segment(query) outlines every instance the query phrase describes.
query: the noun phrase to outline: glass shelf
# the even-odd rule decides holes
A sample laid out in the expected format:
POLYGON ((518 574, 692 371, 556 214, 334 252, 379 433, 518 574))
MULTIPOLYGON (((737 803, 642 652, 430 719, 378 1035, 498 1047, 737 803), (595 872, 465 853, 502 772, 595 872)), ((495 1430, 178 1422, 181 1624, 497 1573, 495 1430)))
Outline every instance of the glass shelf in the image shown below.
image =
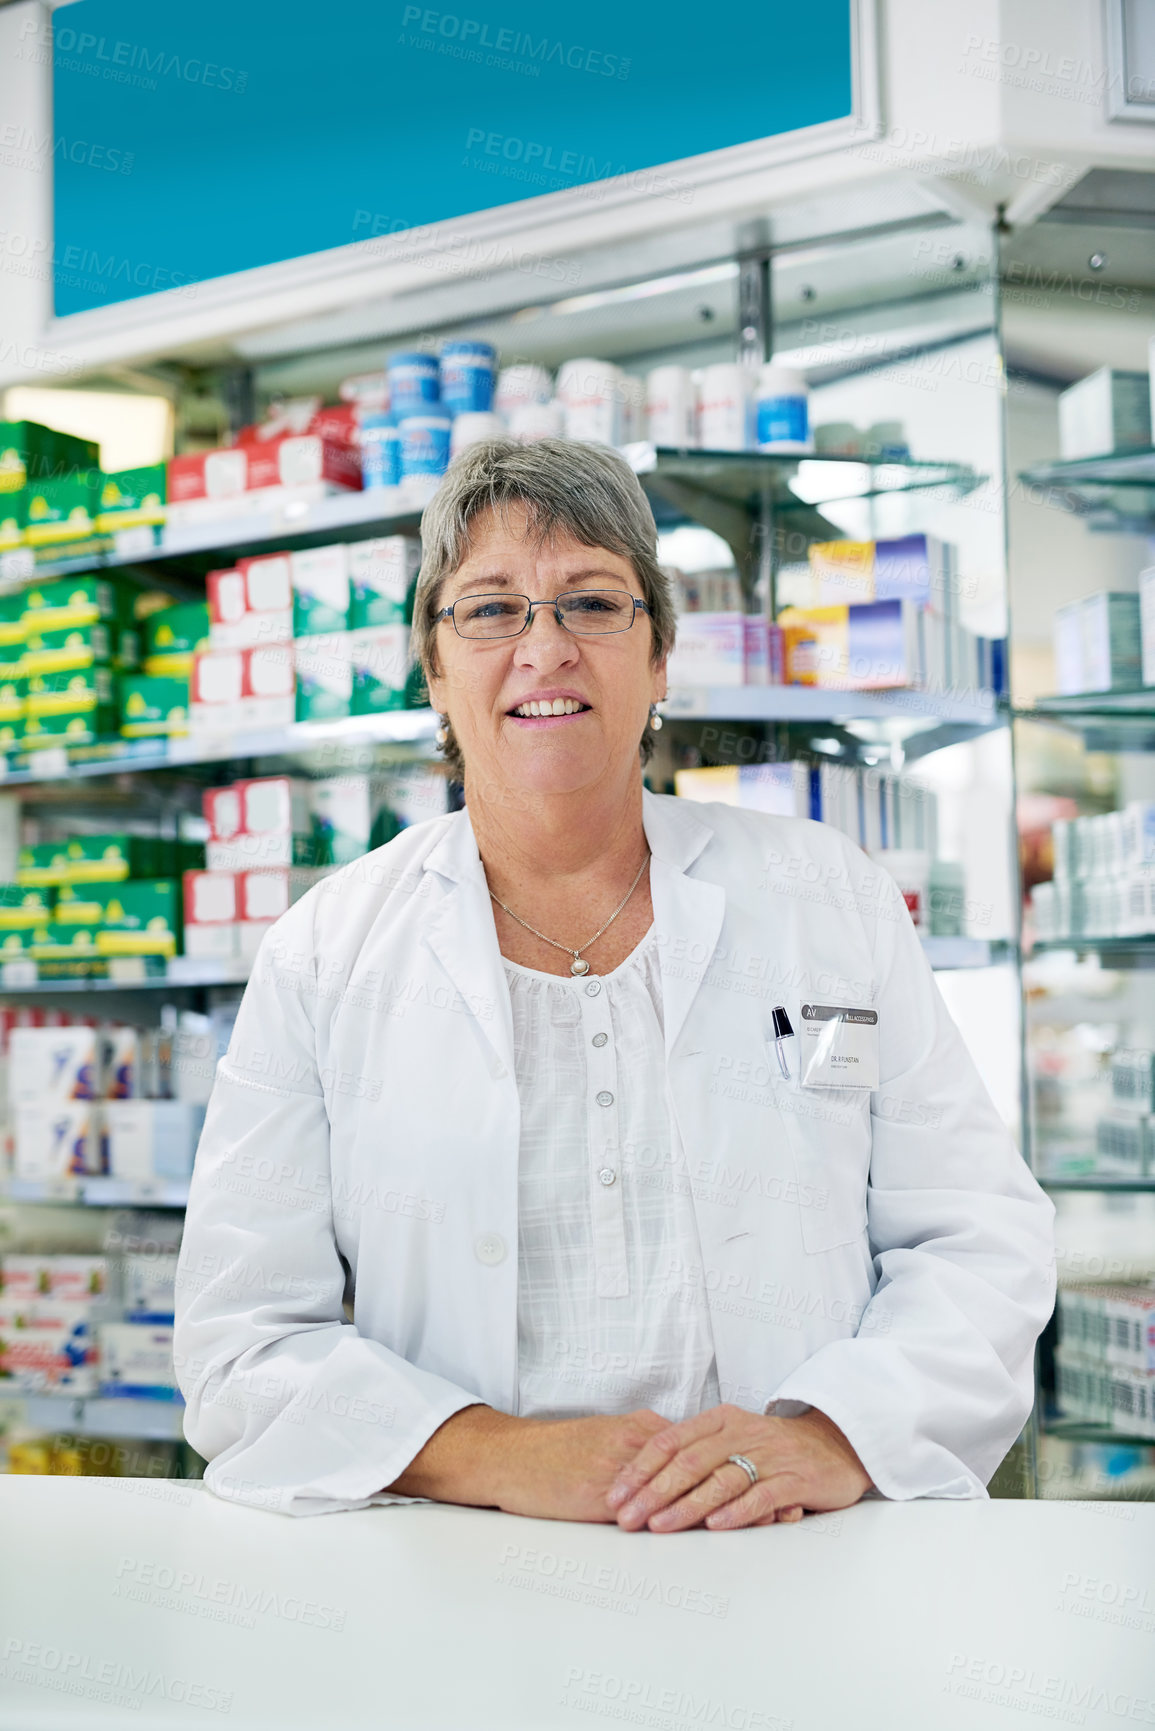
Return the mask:
POLYGON ((1048 1437, 1080 1443, 1092 1443, 1130 1447, 1155 1448, 1155 1438, 1138 1435, 1116 1430, 1108 1426, 1083 1420, 1053 1417, 1041 1420, 1040 1429, 1048 1437))
MULTIPOLYGON (((693 515, 686 508, 695 495, 708 510, 710 503, 757 514, 765 502, 799 520, 795 525, 819 538, 840 536, 840 531, 822 518, 817 507, 824 503, 938 489, 945 500, 961 498, 981 484, 983 477, 964 464, 879 460, 802 454, 680 451, 636 443, 622 451, 649 492, 675 509, 678 521, 693 515)), ((225 561, 258 554, 271 548, 297 550, 333 541, 418 533, 423 499, 394 488, 344 493, 317 500, 291 500, 272 510, 242 512, 197 524, 170 524, 123 531, 105 553, 69 556, 63 547, 57 557, 35 561, 30 548, 0 553, 0 592, 28 581, 108 569, 138 567, 179 577, 196 577, 225 561)))
POLYGON ((1034 956, 1059 952, 1096 955, 1112 959, 1110 964, 1121 970, 1155 967, 1155 935, 1132 936, 1097 936, 1063 937, 1036 941, 1031 951, 1023 956, 1028 963, 1034 956))
POLYGON ((1093 458, 1043 463, 1021 472, 1018 479, 1046 495, 1044 501, 1082 517, 1088 528, 1096 531, 1150 534, 1155 528, 1155 449, 1148 448, 1093 458))
POLYGON ((244 964, 179 956, 163 961, 155 968, 148 966, 155 959, 143 957, 116 957, 109 960, 116 965, 108 976, 65 977, 37 976, 35 961, 0 962, 0 997, 98 991, 160 991, 198 989, 247 983, 250 969, 244 964))
MULTIPOLYGON (((297 723, 285 729, 135 740, 111 739, 73 748, 48 748, 0 757, 0 785, 19 785, 130 772, 174 771, 205 765, 255 759, 289 760, 308 770, 310 753, 323 752, 319 773, 332 774, 339 768, 365 767, 364 753, 376 745, 407 745, 424 748, 433 740, 438 721, 434 710, 423 707, 328 722, 297 723)), ((749 685, 733 687, 673 688, 665 704, 666 720, 779 723, 804 728, 815 724, 876 723, 877 741, 846 740, 847 751, 856 752, 900 738, 907 760, 1003 725, 1007 709, 988 691, 932 693, 909 689, 845 692, 814 687, 749 685)))
POLYGON ((967 465, 913 460, 865 460, 861 458, 794 453, 681 450, 641 443, 624 448, 644 487, 668 480, 756 514, 766 500, 778 511, 803 513, 821 504, 879 497, 901 492, 941 489, 944 500, 956 500, 975 490, 985 478, 967 465))
POLYGON ((1045 1191, 1096 1193, 1155 1193, 1155 1177, 1130 1177, 1122 1175, 1102 1174, 1073 1175, 1066 1177, 1048 1177, 1035 1173, 1037 1182, 1045 1191))
POLYGON ((0 1398, 24 1402, 26 1423, 37 1430, 56 1434, 130 1438, 138 1440, 182 1440, 185 1404, 178 1394, 174 1399, 148 1399, 124 1397, 81 1397, 64 1394, 50 1395, 23 1394, 0 1383, 0 1398))
MULTIPOLYGON (((1012 708, 1012 719, 1056 725, 1079 734, 1086 750, 1110 753, 1120 751, 1149 751, 1155 749, 1155 687, 1129 691, 1090 693, 1039 698, 1032 707, 1012 708)), ((1154 517, 1150 529, 1155 532, 1154 517)))
POLYGON ((91 1175, 38 1180, 10 1177, 0 1185, 0 1200, 12 1203, 49 1203, 104 1207, 184 1208, 188 1201, 189 1179, 149 1179, 129 1180, 103 1175, 91 1175))

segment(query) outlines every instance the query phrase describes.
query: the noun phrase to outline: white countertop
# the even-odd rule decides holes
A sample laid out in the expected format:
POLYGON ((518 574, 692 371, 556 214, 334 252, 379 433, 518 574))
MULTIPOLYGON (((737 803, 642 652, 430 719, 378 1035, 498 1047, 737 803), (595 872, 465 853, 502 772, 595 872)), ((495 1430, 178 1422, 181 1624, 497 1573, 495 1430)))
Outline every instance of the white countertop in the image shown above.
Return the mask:
POLYGON ((668 1731, 940 1731, 1026 1724, 1012 1712, 1097 1729, 1155 1724, 1155 1506, 1125 1504, 871 1500, 841 1514, 737 1533, 627 1534, 609 1526, 532 1521, 490 1512, 418 1503, 297 1519, 223 1503, 194 1482, 0 1476, 0 1726, 5 1731, 222 1726, 265 1731, 553 1731, 610 1721, 668 1731))

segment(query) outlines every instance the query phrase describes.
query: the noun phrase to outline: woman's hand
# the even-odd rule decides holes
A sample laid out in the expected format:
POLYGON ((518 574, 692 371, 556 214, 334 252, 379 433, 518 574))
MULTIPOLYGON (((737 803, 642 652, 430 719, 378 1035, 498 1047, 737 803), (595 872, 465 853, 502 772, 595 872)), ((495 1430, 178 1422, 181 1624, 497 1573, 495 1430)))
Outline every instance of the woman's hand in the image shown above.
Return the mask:
POLYGON ((767 1417, 726 1403, 676 1425, 664 1425, 649 1435, 634 1460, 622 1470, 607 1499, 621 1527, 628 1530, 675 1531, 704 1524, 712 1530, 799 1520, 805 1510, 828 1511, 852 1505, 872 1484, 849 1441, 827 1416, 814 1409, 796 1418, 767 1417), (727 1459, 732 1454, 746 1455, 759 1472, 758 1482, 752 1486, 744 1469, 727 1459))
POLYGON ((624 1415, 588 1417, 553 1421, 527 1420, 506 1434, 497 1490, 497 1505, 506 1512, 530 1517, 587 1522, 613 1522, 616 1517, 607 1500, 607 1493, 624 1468, 637 1459, 651 1437, 670 1429, 668 1420, 644 1407, 624 1415))

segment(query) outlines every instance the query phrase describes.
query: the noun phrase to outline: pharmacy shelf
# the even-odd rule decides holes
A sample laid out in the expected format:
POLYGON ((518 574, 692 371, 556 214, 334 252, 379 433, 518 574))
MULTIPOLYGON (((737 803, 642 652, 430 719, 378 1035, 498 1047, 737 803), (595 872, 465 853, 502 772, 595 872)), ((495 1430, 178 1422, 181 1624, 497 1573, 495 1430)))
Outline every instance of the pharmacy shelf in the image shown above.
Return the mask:
POLYGON ((1018 953, 1017 946, 1012 940, 995 940, 980 938, 926 935, 921 938, 923 949, 933 969, 942 972, 991 967, 1015 961, 1018 953))
POLYGON ((71 557, 61 548, 60 558, 35 561, 28 548, 0 554, 0 591, 19 587, 28 581, 109 569, 169 567, 173 576, 199 577, 226 560, 257 555, 271 548, 297 550, 338 540, 349 541, 396 534, 417 534, 421 507, 403 498, 398 488, 343 493, 315 500, 290 500, 274 510, 240 512, 195 524, 172 524, 121 531, 107 551, 96 556, 71 557))
POLYGON ((0 1185, 0 1201, 12 1203, 63 1203, 102 1207, 138 1207, 182 1208, 187 1205, 190 1181, 165 1179, 127 1180, 102 1175, 35 1180, 10 1177, 0 1185))
POLYGON ((1078 1443, 1092 1443, 1117 1446, 1155 1448, 1155 1438, 1118 1431, 1107 1425, 1097 1424, 1083 1420, 1054 1417, 1041 1420, 1040 1428, 1047 1437, 1078 1443))
MULTIPOLYGON (((32 580, 110 569, 145 568, 155 573, 167 566, 172 577, 197 577, 218 564, 276 548, 296 550, 330 542, 418 532, 424 498, 400 487, 343 493, 319 499, 290 499, 269 510, 243 511, 193 524, 168 524, 121 531, 106 552, 36 558, 29 548, 0 553, 0 592, 32 580)), ((768 499, 776 512, 815 518, 815 534, 839 533, 817 515, 822 503, 933 489, 936 499, 963 497, 984 479, 966 465, 773 453, 679 451, 637 443, 624 451, 645 487, 660 501, 671 504, 671 488, 708 501, 757 512, 768 499)))
POLYGON ((168 771, 253 759, 289 759, 307 769, 311 757, 320 753, 320 772, 332 775, 341 765, 341 753, 348 753, 351 764, 375 745, 411 744, 417 746, 432 740, 438 724, 435 712, 425 707, 324 722, 300 722, 281 729, 192 735, 167 739, 127 740, 112 739, 82 747, 45 748, 0 759, 0 785, 25 785, 66 779, 138 772, 168 771))
POLYGON ((1080 955, 1096 955, 1122 970, 1155 967, 1155 934, 1129 937, 1085 936, 1037 940, 1024 960, 1029 962, 1034 956, 1059 952, 1080 955))
POLYGON ((1041 500, 1082 517, 1091 530, 1148 534, 1155 532, 1155 450, 1150 448, 1094 458, 1041 464, 1021 472, 1018 479, 1044 496, 1041 500))
MULTIPOLYGON (((1155 751, 1155 687, 1136 690, 1042 697, 1032 707, 1013 710, 1013 719, 1060 726, 1079 735, 1086 750, 1106 752, 1155 751)), ((1155 533, 1154 517, 1149 531, 1155 533)))
MULTIPOLYGON (((114 978, 42 979, 35 978, 36 963, 20 961, 0 964, 0 998, 98 991, 165 991, 246 985, 250 969, 244 964, 175 957, 162 964, 162 971, 129 973, 128 964, 145 958, 114 958, 119 971, 114 978)), ((1013 941, 957 936, 923 935, 923 949, 934 971, 972 970, 1013 962, 1018 952, 1013 941)))
POLYGON ((110 976, 71 978, 39 977, 35 961, 0 962, 0 996, 69 992, 195 989, 242 984, 248 980, 249 967, 241 963, 178 956, 159 963, 153 972, 153 958, 135 957, 109 957, 110 976))
MULTIPOLYGON (((76 778, 187 769, 253 759, 289 761, 307 771, 315 758, 319 774, 331 775, 341 767, 365 767, 362 754, 376 746, 408 745, 427 757, 439 721, 434 710, 424 706, 326 722, 299 722, 284 728, 139 740, 112 739, 75 748, 44 748, 0 758, 0 785, 19 786, 76 778)), ((866 727, 871 737, 846 740, 847 751, 859 753, 900 742, 908 760, 1001 726, 1006 710, 991 692, 937 693, 905 689, 841 692, 813 686, 674 687, 663 706, 669 721, 766 722, 808 729, 816 724, 866 727)))
POLYGON ((131 1438, 137 1440, 182 1440, 185 1405, 179 1394, 173 1400, 120 1397, 79 1397, 64 1395, 27 1395, 0 1384, 0 1399, 22 1401, 27 1424, 37 1430, 54 1434, 80 1434, 94 1437, 131 1438))
POLYGON ((1048 1192, 1103 1193, 1155 1193, 1155 1177, 1134 1177, 1106 1174, 1093 1174, 1049 1177, 1035 1173, 1037 1183, 1048 1192))
POLYGON ((981 485, 984 477, 967 465, 906 459, 887 461, 806 453, 681 450, 642 442, 623 449, 644 487, 660 492, 663 480, 673 482, 712 498, 756 513, 768 499, 776 512, 803 512, 827 503, 933 489, 944 499, 958 500, 981 485))

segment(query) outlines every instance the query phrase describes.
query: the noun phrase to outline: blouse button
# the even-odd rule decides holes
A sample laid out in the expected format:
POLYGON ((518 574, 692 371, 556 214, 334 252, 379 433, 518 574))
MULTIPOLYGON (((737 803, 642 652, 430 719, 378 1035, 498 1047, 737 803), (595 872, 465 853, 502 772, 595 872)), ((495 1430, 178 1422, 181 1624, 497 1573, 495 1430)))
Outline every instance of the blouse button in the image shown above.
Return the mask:
POLYGON ((592 1044, 596 1047, 602 1047, 607 1043, 608 1035, 604 1032, 599 1032, 592 1037, 592 1044))
POLYGON ((605 1186, 611 1186, 616 1180, 616 1174, 614 1170, 609 1168, 604 1168, 599 1171, 598 1176, 600 1183, 605 1186))
POLYGON ((601 982, 595 979, 587 983, 585 987, 586 995, 593 997, 598 995, 601 991, 601 982))
POLYGON ((603 1107, 608 1107, 613 1104, 614 1098, 613 1093, 607 1090, 602 1090, 597 1093, 596 1098, 597 1103, 603 1107))

